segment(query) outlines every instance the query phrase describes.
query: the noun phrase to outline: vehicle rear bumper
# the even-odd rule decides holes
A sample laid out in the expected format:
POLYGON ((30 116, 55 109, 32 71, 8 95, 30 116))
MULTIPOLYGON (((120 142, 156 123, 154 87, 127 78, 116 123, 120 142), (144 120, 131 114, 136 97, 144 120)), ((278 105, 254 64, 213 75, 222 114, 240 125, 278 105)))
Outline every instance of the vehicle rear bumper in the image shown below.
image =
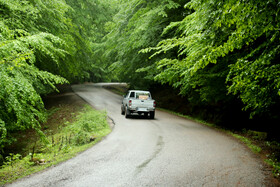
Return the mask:
POLYGON ((137 108, 130 107, 132 108, 127 108, 129 109, 131 113, 147 113, 155 111, 155 108, 147 108, 135 107, 137 108))

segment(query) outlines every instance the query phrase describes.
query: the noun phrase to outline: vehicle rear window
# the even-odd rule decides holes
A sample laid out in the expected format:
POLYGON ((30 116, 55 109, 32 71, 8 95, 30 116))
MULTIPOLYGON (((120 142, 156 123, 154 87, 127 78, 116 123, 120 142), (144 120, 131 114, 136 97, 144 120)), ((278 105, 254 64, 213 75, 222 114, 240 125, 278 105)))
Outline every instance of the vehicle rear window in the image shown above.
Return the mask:
POLYGON ((147 92, 137 92, 136 95, 136 99, 146 100, 150 98, 150 94, 147 92))

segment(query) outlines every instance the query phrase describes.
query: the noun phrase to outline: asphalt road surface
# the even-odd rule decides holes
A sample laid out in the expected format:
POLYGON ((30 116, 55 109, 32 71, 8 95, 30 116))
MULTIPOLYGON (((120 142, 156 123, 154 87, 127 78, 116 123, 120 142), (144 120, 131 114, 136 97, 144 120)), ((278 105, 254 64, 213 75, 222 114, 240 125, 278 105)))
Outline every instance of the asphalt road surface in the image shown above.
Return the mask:
POLYGON ((114 131, 102 141, 93 147, 74 158, 44 171, 19 180, 9 186, 57 186, 61 187, 66 186, 95 186, 99 187, 104 186, 108 187, 121 186, 171 186, 199 186, 222 186, 226 187, 237 186, 255 187, 256 186, 270 186, 268 174, 264 171, 265 167, 260 160, 241 143, 233 138, 222 133, 189 120, 166 113, 167 112, 156 111, 154 120, 147 119, 137 116, 127 119, 121 115, 120 109, 122 97, 114 94, 102 88, 102 84, 72 85, 73 90, 81 97, 96 108, 101 110, 105 109, 113 120, 115 124, 114 131))

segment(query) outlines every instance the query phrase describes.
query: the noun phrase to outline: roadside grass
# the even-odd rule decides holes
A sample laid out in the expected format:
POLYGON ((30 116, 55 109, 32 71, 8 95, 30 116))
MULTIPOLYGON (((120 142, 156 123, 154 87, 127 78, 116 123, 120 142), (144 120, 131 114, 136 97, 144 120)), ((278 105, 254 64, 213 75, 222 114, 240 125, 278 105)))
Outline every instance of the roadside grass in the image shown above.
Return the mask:
POLYGON ((6 156, 4 163, 1 167, 0 172, 0 186, 18 179, 62 162, 74 157, 79 153, 91 147, 112 131, 108 124, 107 119, 107 115, 105 111, 96 111, 90 105, 85 105, 75 112, 70 113, 68 117, 65 117, 65 110, 68 111, 67 107, 53 108, 49 110, 49 121, 45 124, 42 127, 47 138, 39 139, 35 136, 29 139, 27 146, 22 154, 14 154, 12 153, 8 156, 6 156), (26 150, 28 150, 29 154, 25 154, 26 150), (52 124, 56 123, 56 125, 52 124))
POLYGON ((256 154, 260 154, 264 159, 265 163, 266 163, 271 167, 272 167, 273 176, 278 179, 280 179, 280 160, 279 162, 280 154, 280 143, 275 141, 266 141, 266 133, 254 131, 243 129, 242 132, 238 132, 223 128, 214 124, 209 123, 205 121, 191 117, 192 116, 185 115, 169 110, 161 108, 157 108, 157 109, 191 120, 210 127, 223 132, 232 136, 236 138, 245 144, 252 152, 256 154))

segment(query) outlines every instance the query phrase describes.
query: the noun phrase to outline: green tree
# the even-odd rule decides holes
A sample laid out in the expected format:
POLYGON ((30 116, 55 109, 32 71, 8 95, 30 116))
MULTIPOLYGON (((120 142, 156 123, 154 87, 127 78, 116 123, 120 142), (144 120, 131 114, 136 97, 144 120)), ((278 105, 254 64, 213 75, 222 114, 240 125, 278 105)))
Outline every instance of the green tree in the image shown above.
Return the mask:
POLYGON ((114 16, 112 22, 107 22, 106 27, 110 32, 105 36, 104 41, 105 41, 102 45, 104 54, 103 59, 110 65, 109 70, 115 73, 113 79, 128 82, 137 87, 147 87, 153 78, 153 73, 148 73, 142 70, 147 69, 154 69, 154 64, 149 61, 149 54, 138 53, 140 49, 155 45, 162 39, 161 34, 163 30, 170 22, 170 20, 173 15, 173 19, 178 19, 182 18, 182 15, 177 15, 172 12, 176 9, 180 8, 180 1, 176 2, 171 0, 158 1, 156 0, 150 1, 135 0, 131 1, 119 1, 119 5, 117 7, 118 12, 114 16))
POLYGON ((93 58, 97 58, 94 52, 95 44, 101 40, 102 36, 106 33, 104 29, 105 24, 110 17, 109 8, 107 9, 103 1, 83 0, 85 1, 63 0, 59 0, 55 1, 51 0, 0 0, 0 92, 0 149, 16 139, 11 136, 12 132, 29 129, 34 129, 44 137, 40 129, 40 123, 45 120, 45 111, 41 96, 56 90, 55 85, 69 82, 101 79, 102 64, 93 58))
POLYGON ((99 56, 101 56, 98 52, 99 48, 99 44, 106 33, 105 25, 108 21, 112 19, 112 11, 107 1, 99 0, 67 0, 67 3, 72 7, 72 11, 67 14, 71 17, 75 30, 73 37, 75 44, 75 50, 70 60, 75 72, 75 74, 71 73, 71 79, 74 81, 84 81, 82 80, 91 81, 101 81, 105 79, 106 73, 106 65, 99 56), (81 71, 78 72, 75 70, 78 66, 81 71))
POLYGON ((38 10, 32 4, 27 1, 16 1, 0 0, 0 12, 1 16, 0 23, 0 106, 0 149, 13 141, 15 137, 11 137, 11 132, 32 128, 42 134, 40 130, 40 122, 44 121, 45 117, 44 105, 39 94, 45 94, 55 89, 55 84, 62 84, 68 82, 60 77, 39 69, 36 66, 37 59, 41 56, 54 61, 64 56, 66 52, 63 48, 64 42, 59 38, 51 34, 44 32, 40 32, 36 27, 35 23, 37 18, 38 10))
POLYGON ((165 29, 164 34, 175 29, 177 30, 176 34, 168 39, 160 41, 157 46, 153 48, 145 49, 144 52, 156 51, 153 56, 164 53, 168 53, 174 50, 179 54, 170 58, 164 58, 156 63, 159 72, 155 79, 164 83, 169 83, 175 87, 179 87, 182 94, 190 93, 190 90, 196 89, 202 100, 214 99, 218 96, 225 96, 225 87, 229 93, 239 97, 245 105, 244 109, 251 111, 251 115, 269 113, 279 101, 279 74, 280 70, 279 62, 279 3, 276 1, 246 0, 242 1, 192 0, 185 7, 194 11, 181 21, 172 23, 165 29), (214 95, 222 84, 222 92, 214 95), (218 78, 220 80, 216 84, 214 80, 218 78))

